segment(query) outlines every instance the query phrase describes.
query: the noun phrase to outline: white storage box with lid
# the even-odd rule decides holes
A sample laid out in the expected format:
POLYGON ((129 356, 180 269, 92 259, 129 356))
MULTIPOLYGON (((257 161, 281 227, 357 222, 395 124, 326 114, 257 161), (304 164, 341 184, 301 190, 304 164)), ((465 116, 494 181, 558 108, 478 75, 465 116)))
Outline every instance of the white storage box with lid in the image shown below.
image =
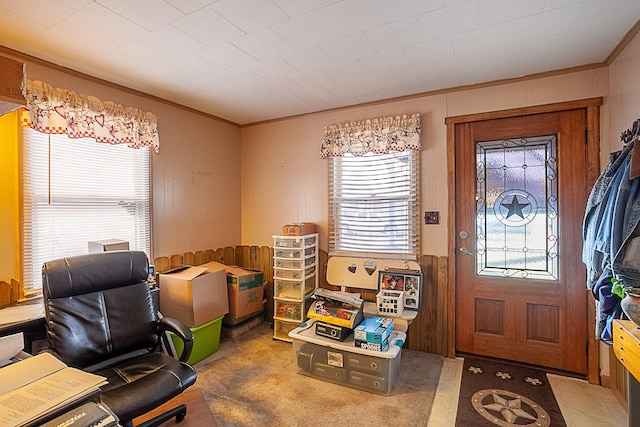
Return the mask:
POLYGON ((289 335, 292 341, 294 354, 300 373, 308 376, 349 387, 378 394, 389 395, 399 375, 402 345, 406 339, 406 333, 399 331, 394 331, 390 337, 388 350, 383 352, 363 349, 355 347, 353 333, 342 342, 315 335, 315 320, 311 319, 291 331, 289 335))

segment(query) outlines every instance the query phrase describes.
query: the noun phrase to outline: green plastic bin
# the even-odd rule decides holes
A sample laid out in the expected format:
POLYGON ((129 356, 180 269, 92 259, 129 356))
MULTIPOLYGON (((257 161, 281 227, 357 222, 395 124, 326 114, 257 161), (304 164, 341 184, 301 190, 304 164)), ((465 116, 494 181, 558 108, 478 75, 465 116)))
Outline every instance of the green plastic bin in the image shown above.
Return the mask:
MULTIPOLYGON (((197 327, 190 328, 194 335, 194 340, 192 352, 187 362, 190 364, 194 364, 218 351, 220 339, 223 315, 209 322, 197 327)), ((183 342, 177 335, 170 333, 176 354, 180 357, 184 348, 183 342)))

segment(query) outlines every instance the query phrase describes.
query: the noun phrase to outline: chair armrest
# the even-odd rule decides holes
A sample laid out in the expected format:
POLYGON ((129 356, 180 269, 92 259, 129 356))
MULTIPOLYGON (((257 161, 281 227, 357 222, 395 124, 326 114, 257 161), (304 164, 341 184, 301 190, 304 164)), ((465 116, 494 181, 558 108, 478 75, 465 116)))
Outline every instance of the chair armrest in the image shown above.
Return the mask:
POLYGON ((167 332, 172 332, 183 341, 184 347, 179 360, 185 363, 189 358, 193 349, 194 334, 185 324, 178 320, 173 318, 161 317, 158 323, 161 335, 167 332))

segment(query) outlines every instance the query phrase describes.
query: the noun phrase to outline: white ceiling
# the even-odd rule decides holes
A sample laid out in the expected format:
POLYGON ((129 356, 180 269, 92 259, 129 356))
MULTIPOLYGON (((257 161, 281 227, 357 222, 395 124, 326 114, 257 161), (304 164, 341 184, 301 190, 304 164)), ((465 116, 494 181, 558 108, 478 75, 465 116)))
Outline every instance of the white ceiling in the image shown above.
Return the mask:
POLYGON ((602 62, 640 18, 640 0, 214 0, 0 0, 0 44, 23 53, 220 117, 240 125, 408 95, 602 62))

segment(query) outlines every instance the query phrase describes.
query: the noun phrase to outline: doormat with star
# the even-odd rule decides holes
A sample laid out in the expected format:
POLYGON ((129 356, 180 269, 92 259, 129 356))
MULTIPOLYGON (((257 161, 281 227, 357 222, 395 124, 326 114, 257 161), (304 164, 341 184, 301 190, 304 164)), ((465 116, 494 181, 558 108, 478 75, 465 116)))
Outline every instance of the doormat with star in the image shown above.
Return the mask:
POLYGON ((456 427, 508 426, 567 427, 544 370, 513 365, 497 361, 469 357, 465 357, 456 420, 456 427))

